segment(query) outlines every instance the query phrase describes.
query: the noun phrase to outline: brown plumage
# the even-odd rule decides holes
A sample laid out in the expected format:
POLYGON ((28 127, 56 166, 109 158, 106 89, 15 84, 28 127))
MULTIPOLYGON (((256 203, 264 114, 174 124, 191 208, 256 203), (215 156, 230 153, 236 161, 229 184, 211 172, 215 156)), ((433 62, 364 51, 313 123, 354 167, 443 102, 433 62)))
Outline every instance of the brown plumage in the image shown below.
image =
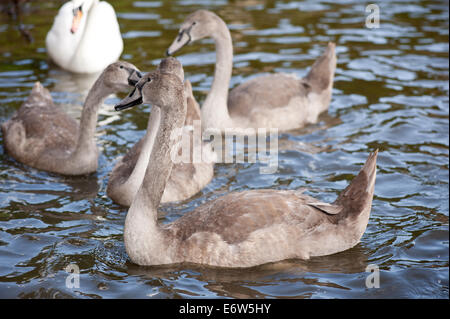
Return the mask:
MULTIPOLYGON (((296 190, 275 190, 265 189, 230 193, 209 202, 186 214, 164 228, 167 237, 179 239, 178 258, 188 258, 189 251, 207 250, 210 244, 208 238, 225 243, 238 251, 255 240, 255 233, 266 233, 267 241, 255 246, 255 251, 245 253, 255 255, 244 261, 238 256, 233 256, 232 261, 216 261, 214 256, 202 256, 202 263, 229 263, 227 267, 237 262, 247 267, 261 263, 255 261, 263 257, 269 251, 266 262, 278 260, 274 256, 279 256, 278 250, 283 251, 287 258, 298 258, 307 259, 313 256, 326 255, 350 248, 358 243, 366 228, 371 208, 376 172, 377 150, 369 156, 364 166, 347 188, 343 190, 335 202, 331 204, 321 202, 296 190), (272 229, 284 230, 284 234, 272 234, 272 229), (199 234, 205 234, 200 239, 195 237, 199 234)), ((222 254, 222 258, 228 258, 226 254, 222 254)))
POLYGON ((316 60, 307 76, 301 79, 292 74, 279 73, 257 76, 239 85, 229 92, 228 91, 232 70, 233 49, 231 35, 224 21, 213 12, 206 10, 198 10, 186 17, 180 28, 178 35, 167 51, 168 54, 173 54, 187 44, 208 37, 212 38, 216 45, 216 63, 213 83, 201 109, 204 128, 211 128, 224 130, 231 128, 276 128, 283 131, 299 128, 309 123, 317 123, 319 114, 328 109, 330 102, 336 64, 335 43, 329 43, 323 55, 316 60))
MULTIPOLYGON (((335 46, 333 43, 329 43, 327 48, 323 55, 318 58, 305 78, 299 79, 290 74, 279 73, 264 75, 253 78, 243 83, 230 91, 228 98, 228 107, 231 117, 248 116, 254 112, 279 108, 283 107, 289 104, 290 100, 295 97, 306 97, 312 92, 320 94, 328 89, 332 81, 330 77, 330 60, 333 60, 335 46), (281 94, 272 94, 277 91, 281 94)), ((331 93, 329 97, 331 100, 331 93)))
POLYGON ((313 256, 329 255, 351 248, 358 243, 366 228, 370 214, 376 176, 376 162, 378 150, 371 154, 358 174, 346 189, 342 192, 334 203, 324 203, 304 194, 299 190, 254 190, 230 193, 202 205, 171 223, 162 225, 158 223, 157 210, 173 165, 170 154, 175 142, 170 138, 171 132, 184 124, 186 110, 186 99, 178 93, 182 91, 182 82, 169 75, 156 72, 145 76, 137 85, 140 89, 117 106, 129 105, 129 100, 151 103, 159 111, 158 129, 144 180, 131 205, 125 221, 124 236, 126 251, 133 262, 142 265, 156 265, 186 262, 225 267, 249 267, 271 262, 294 258, 307 259, 313 256))
POLYGON ((228 109, 231 117, 237 117, 250 116, 254 112, 279 108, 287 105, 293 96, 307 96, 311 91, 311 86, 307 85, 307 82, 297 79, 293 81, 294 77, 284 74, 273 74, 269 75, 259 76, 247 81, 230 91, 228 98, 228 109), (283 93, 274 95, 273 90, 283 93), (270 87, 270 91, 266 89, 270 87))
POLYGON ((137 81, 137 69, 129 63, 119 61, 108 66, 101 74, 90 90, 83 108, 80 125, 73 119, 53 103, 50 93, 40 83, 36 82, 28 98, 14 115, 1 126, 4 138, 5 149, 7 153, 20 162, 38 169, 68 175, 81 175, 91 173, 97 170, 98 151, 95 140, 95 132, 99 107, 108 95, 129 88, 129 81, 137 81))
POLYGON ((23 163, 33 167, 39 166, 42 157, 46 157, 46 152, 53 153, 53 151, 69 152, 73 150, 78 134, 78 125, 76 121, 59 108, 54 105, 52 98, 48 90, 43 87, 40 82, 36 82, 30 94, 27 99, 12 117, 1 125, 6 152, 23 163))
MULTIPOLYGON (((214 163, 210 161, 193 162, 193 131, 185 132, 185 134, 189 134, 191 148, 190 153, 190 161, 186 163, 182 162, 174 165, 161 202, 164 203, 184 200, 191 197, 197 193, 211 181, 214 173, 214 163)), ((145 141, 145 136, 135 144, 123 158, 119 160, 110 175, 107 188, 107 193, 109 197, 119 204, 129 207, 142 182, 145 170, 148 164, 136 166, 140 158, 145 141)), ((195 125, 195 121, 201 121, 200 108, 193 95, 191 83, 187 80, 183 83, 187 106, 187 113, 184 126, 186 127, 195 125)), ((163 59, 158 67, 158 71, 175 75, 183 81, 184 77, 184 72, 180 62, 174 58, 171 57, 163 59)), ((202 147, 206 155, 212 156, 212 150, 208 144, 202 142, 202 147)), ((151 130, 158 129, 151 127, 147 129, 147 135, 151 134, 151 130)), ((148 149, 142 156, 145 157, 150 157, 148 149)), ((181 148, 178 153, 181 155, 181 148)))

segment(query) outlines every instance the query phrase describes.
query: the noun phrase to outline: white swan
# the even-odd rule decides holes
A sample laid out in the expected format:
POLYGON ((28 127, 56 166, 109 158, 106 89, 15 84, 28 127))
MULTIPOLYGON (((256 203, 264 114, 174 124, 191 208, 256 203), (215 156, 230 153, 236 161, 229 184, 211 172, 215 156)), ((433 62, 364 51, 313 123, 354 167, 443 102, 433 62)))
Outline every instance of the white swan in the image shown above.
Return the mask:
POLYGON ((128 89, 136 83, 140 76, 135 66, 126 62, 119 61, 108 66, 100 75, 90 90, 83 107, 80 124, 54 104, 50 93, 37 81, 28 98, 11 118, 1 125, 6 152, 18 161, 35 168, 66 175, 81 175, 96 172, 98 164, 98 149, 96 145, 95 134, 98 116, 98 109, 108 95, 128 89))
POLYGON ((206 37, 211 37, 215 41, 216 49, 216 60, 213 84, 202 106, 202 120, 204 129, 211 128, 223 130, 227 128, 277 128, 282 131, 290 130, 304 126, 305 124, 317 122, 319 114, 327 110, 330 102, 336 64, 335 43, 330 43, 322 56, 318 58, 305 78, 300 79, 291 74, 279 73, 256 77, 238 86, 228 93, 229 85, 232 72, 233 46, 230 33, 224 21, 214 13, 206 10, 198 10, 187 17, 180 27, 178 36, 167 50, 167 54, 171 55, 187 44, 206 37))
POLYGON ((116 106, 116 111, 140 103, 151 103, 156 112, 152 111, 150 120, 152 127, 157 126, 155 141, 143 182, 127 213, 124 230, 124 239, 126 251, 133 262, 140 265, 156 265, 186 262, 226 267, 249 267, 271 262, 294 258, 307 259, 313 256, 328 255, 351 248, 358 243, 366 228, 369 219, 375 184, 377 151, 370 155, 360 172, 332 204, 324 203, 304 194, 298 190, 253 190, 241 192, 233 192, 203 204, 174 222, 163 225, 158 224, 157 210, 173 165, 170 155, 175 142, 171 137, 171 132, 183 126, 186 114, 186 100, 182 83, 177 76, 156 72, 145 75, 138 83, 133 93, 116 106))
POLYGON ((118 60, 123 50, 123 42, 115 12, 113 7, 108 3, 104 1, 94 0, 73 0, 64 4, 60 9, 46 38, 46 44, 47 52, 51 59, 60 67, 74 73, 93 73, 100 72, 110 64, 118 60))

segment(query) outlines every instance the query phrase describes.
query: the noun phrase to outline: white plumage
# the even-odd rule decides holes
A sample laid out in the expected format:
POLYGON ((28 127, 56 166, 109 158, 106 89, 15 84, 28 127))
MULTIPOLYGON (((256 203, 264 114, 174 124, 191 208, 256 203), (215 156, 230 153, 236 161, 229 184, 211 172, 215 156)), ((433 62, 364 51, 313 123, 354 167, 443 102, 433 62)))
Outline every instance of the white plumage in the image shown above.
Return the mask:
POLYGON ((114 9, 110 4, 104 1, 92 0, 74 0, 66 3, 61 7, 46 38, 46 46, 49 57, 60 67, 74 73, 93 73, 100 72, 110 64, 118 60, 123 50, 123 41, 121 35, 119 26, 114 9), (79 21, 76 21, 77 25, 76 31, 72 32, 78 10, 81 11, 79 21))

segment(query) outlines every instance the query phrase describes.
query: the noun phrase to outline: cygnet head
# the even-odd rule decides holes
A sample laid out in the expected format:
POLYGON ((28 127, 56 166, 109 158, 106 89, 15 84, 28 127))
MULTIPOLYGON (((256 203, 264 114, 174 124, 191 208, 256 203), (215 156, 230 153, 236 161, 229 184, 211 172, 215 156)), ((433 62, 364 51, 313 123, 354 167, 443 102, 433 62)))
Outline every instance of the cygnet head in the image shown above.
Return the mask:
MULTIPOLYGON (((183 107, 185 112, 186 104, 184 92, 184 86, 179 76, 172 73, 161 72, 160 66, 156 71, 150 72, 142 76, 142 77, 136 85, 134 90, 124 99, 114 107, 117 111, 126 109, 140 104, 145 103, 164 108, 166 112, 173 111, 182 111, 183 107)), ((163 66, 168 62, 164 59, 161 63, 163 66)))
POLYGON ((133 64, 126 62, 122 61, 118 61, 111 64, 105 68, 100 77, 102 80, 104 86, 108 88, 113 92, 122 91, 128 91, 130 88, 130 86, 135 86, 137 82, 141 79, 142 75, 139 71, 133 64))
POLYGON ((176 58, 172 57, 167 57, 161 61, 157 69, 158 70, 162 73, 170 73, 175 75, 179 77, 179 78, 183 83, 184 79, 184 71, 181 62, 179 62, 176 58))
POLYGON ((206 10, 198 10, 187 16, 187 17, 180 27, 179 32, 177 37, 168 49, 166 53, 167 55, 171 55, 189 43, 208 37, 214 37, 216 33, 219 29, 220 24, 224 24, 222 20, 214 13, 210 11, 206 10))

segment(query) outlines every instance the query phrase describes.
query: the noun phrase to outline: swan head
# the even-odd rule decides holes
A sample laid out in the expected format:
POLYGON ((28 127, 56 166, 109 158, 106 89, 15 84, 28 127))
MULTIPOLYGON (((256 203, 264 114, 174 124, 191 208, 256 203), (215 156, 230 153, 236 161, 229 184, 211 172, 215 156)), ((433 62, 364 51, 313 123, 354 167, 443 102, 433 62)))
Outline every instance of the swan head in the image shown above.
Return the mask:
POLYGON ((185 20, 180 27, 178 35, 167 51, 166 54, 170 56, 183 47, 188 44, 207 37, 213 37, 220 30, 219 25, 224 22, 214 13, 210 11, 206 10, 197 10, 188 16, 185 20))
POLYGON ((91 7, 94 1, 95 0, 72 0, 73 10, 72 8, 73 14, 73 18, 72 23, 71 30, 70 30, 72 34, 76 33, 82 23, 82 20, 86 18, 84 17, 91 7))
POLYGON ((167 111, 176 111, 177 114, 182 114, 181 111, 186 112, 186 105, 184 93, 184 84, 176 74, 162 72, 159 68, 156 71, 150 72, 144 75, 136 85, 134 90, 124 99, 115 106, 116 111, 122 110, 144 103, 163 108, 167 111))
POLYGON ((170 73, 174 74, 179 77, 179 78, 183 83, 184 79, 184 71, 182 65, 176 58, 172 57, 167 57, 161 61, 158 67, 158 70, 163 73, 170 73))
POLYGON ((129 90, 130 86, 132 87, 136 85, 142 77, 142 75, 138 68, 132 64, 124 61, 118 61, 113 63, 106 67, 101 76, 103 84, 114 92, 121 91, 125 91, 129 90))
POLYGON ((79 8, 81 7, 82 9, 82 11, 86 12, 91 8, 95 1, 99 1, 97 0, 72 0, 73 9, 74 11, 79 8))

